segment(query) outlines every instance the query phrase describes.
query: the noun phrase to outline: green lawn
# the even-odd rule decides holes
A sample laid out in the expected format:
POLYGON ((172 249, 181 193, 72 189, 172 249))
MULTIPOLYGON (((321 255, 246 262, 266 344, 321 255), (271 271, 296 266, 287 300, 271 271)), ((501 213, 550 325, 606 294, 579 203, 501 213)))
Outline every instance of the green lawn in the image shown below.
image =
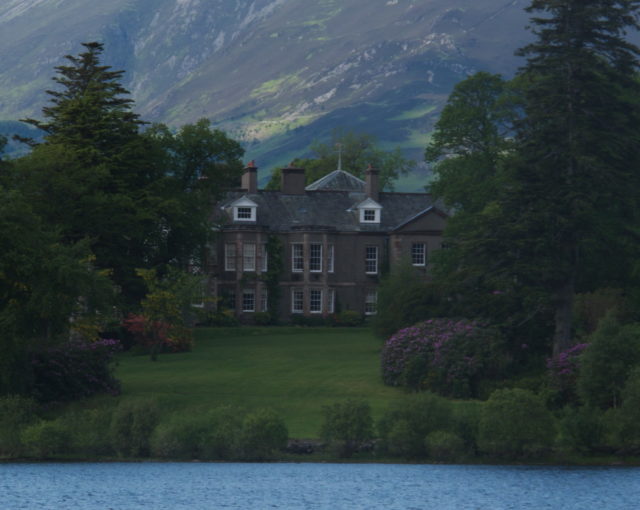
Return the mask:
POLYGON ((380 340, 374 337, 368 328, 272 328, 204 328, 196 330, 196 346, 191 353, 163 355, 154 363, 146 356, 124 355, 121 359, 116 374, 123 384, 123 397, 136 396, 156 396, 163 407, 177 411, 196 412, 201 408, 232 404, 250 409, 258 407, 271 407, 278 411, 285 420, 291 437, 316 437, 322 418, 322 406, 349 398, 364 399, 370 403, 376 419, 393 399, 401 396, 403 391, 384 386, 381 381, 379 367, 380 340))

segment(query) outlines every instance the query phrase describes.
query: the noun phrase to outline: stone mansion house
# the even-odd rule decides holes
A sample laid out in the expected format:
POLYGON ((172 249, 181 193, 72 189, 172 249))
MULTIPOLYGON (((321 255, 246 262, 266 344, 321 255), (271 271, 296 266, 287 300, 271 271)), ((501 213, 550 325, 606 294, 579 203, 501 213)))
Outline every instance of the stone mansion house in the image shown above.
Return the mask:
POLYGON ((367 169, 365 182, 342 170, 337 170, 305 187, 304 168, 282 168, 280 191, 257 190, 257 169, 252 161, 245 170, 240 189, 227 192, 223 200, 216 205, 212 220, 218 233, 208 261, 209 291, 227 309, 233 310, 240 320, 251 322, 254 313, 267 311, 270 298, 266 281, 271 259, 267 243, 274 237, 279 240, 278 262, 281 269, 278 275, 279 299, 271 304, 279 318, 286 321, 294 314, 326 316, 339 311, 352 310, 365 315, 376 314, 377 290, 383 269, 402 257, 407 258, 416 267, 426 270, 430 253, 441 246, 442 233, 447 215, 427 193, 380 192, 377 169, 367 169))

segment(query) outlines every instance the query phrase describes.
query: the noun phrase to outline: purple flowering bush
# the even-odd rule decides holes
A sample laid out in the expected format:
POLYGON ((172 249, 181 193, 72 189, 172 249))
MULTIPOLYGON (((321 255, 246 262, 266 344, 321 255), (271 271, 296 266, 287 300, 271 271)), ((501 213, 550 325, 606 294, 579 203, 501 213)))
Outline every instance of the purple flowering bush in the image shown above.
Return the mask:
POLYGON ((477 396, 478 384, 481 378, 489 378, 497 374, 505 361, 502 338, 498 331, 477 321, 462 319, 432 319, 400 330, 387 341, 382 351, 382 373, 384 384, 396 386, 405 386, 416 391, 426 389, 443 395, 457 397, 477 396))
POLYGON ((559 398, 564 402, 568 402, 577 400, 576 387, 580 362, 580 356, 588 346, 588 343, 579 343, 547 360, 547 368, 552 388, 559 393, 559 398))
POLYGON ((51 402, 68 401, 88 397, 97 393, 108 393, 116 396, 120 391, 120 384, 113 374, 112 363, 116 354, 121 348, 120 341, 112 339, 101 339, 93 342, 81 341, 71 341, 35 353, 31 359, 33 374, 33 395, 40 402, 51 402))

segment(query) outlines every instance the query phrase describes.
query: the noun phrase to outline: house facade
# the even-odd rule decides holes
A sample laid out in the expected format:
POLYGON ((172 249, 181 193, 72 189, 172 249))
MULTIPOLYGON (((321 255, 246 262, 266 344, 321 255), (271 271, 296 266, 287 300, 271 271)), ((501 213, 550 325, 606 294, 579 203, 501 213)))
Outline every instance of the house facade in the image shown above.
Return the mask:
POLYGON ((383 192, 379 190, 377 169, 367 169, 365 182, 340 169, 305 187, 304 169, 291 167, 282 169, 281 189, 277 191, 257 190, 257 168, 251 163, 245 170, 240 189, 227 192, 225 198, 216 205, 212 220, 218 233, 208 261, 209 293, 217 298, 218 305, 233 311, 242 320, 251 322, 255 313, 270 310, 285 322, 298 313, 307 316, 325 316, 344 310, 351 310, 364 315, 374 315, 377 310, 377 290, 382 273, 395 261, 405 256, 417 268, 426 271, 430 253, 440 248, 446 215, 427 193, 407 193, 383 192), (274 277, 279 291, 274 292, 274 277), (278 302, 271 301, 276 293, 278 302))

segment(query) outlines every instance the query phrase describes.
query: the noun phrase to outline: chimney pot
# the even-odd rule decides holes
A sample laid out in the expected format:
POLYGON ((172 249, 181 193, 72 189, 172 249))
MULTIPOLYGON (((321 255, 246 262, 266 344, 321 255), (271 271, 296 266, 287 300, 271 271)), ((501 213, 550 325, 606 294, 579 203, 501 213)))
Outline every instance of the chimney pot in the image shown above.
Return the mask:
POLYGON ((367 196, 377 202, 379 199, 379 171, 370 165, 369 165, 365 172, 365 192, 367 196))
POLYGON ((289 166, 281 169, 281 191, 283 194, 298 195, 303 195, 305 192, 306 179, 305 181, 305 169, 296 167, 289 166))
POLYGON ((246 165, 244 173, 242 177, 241 184, 241 188, 246 190, 249 194, 253 194, 257 193, 257 172, 258 168, 255 164, 254 159, 246 165))

